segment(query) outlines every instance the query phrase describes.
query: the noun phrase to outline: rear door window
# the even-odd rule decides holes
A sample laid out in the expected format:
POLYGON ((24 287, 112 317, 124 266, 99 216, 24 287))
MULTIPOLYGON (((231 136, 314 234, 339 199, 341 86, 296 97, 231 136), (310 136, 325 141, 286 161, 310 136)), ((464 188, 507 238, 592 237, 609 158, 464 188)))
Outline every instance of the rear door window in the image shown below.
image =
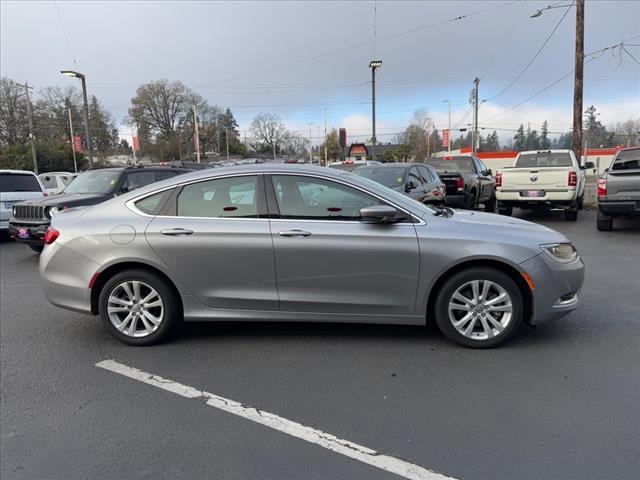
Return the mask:
POLYGON ((223 218, 258 218, 257 193, 257 187, 258 181, 257 176, 240 176, 203 181, 187 185, 181 191, 177 199, 177 216, 192 217, 223 218))
POLYGON ((34 175, 26 174, 0 173, 0 192, 41 192, 41 188, 36 176, 34 175))
POLYGON ((619 152, 615 159, 611 168, 612 171, 627 170, 635 170, 640 169, 640 149, 634 149, 630 150, 624 150, 619 152))

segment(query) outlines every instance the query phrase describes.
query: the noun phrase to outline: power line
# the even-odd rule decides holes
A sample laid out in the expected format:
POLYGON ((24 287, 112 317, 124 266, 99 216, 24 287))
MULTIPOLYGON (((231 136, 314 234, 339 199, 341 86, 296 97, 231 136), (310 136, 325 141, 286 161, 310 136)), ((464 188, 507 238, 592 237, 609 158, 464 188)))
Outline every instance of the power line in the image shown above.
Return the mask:
POLYGON ((71 55, 72 57, 73 62, 77 67, 77 62, 74 53, 69 39, 67 33, 58 5, 56 0, 54 0, 54 4, 60 24, 64 34, 65 39, 71 55))
POLYGON ((497 98, 503 94, 513 86, 527 70, 539 55, 551 39, 554 34, 569 12, 571 8, 574 4, 569 5, 553 29, 531 59, 525 66, 507 86, 497 94, 487 100, 492 101, 497 98))
MULTIPOLYGON (((369 45, 373 42, 371 40, 329 51, 308 57, 250 72, 194 87, 198 89, 238 79, 260 74, 311 61, 369 45)), ((501 4, 472 12, 452 18, 436 22, 393 34, 378 39, 377 42, 385 41, 427 29, 452 23, 474 16, 489 12, 515 3, 515 0, 501 4)))

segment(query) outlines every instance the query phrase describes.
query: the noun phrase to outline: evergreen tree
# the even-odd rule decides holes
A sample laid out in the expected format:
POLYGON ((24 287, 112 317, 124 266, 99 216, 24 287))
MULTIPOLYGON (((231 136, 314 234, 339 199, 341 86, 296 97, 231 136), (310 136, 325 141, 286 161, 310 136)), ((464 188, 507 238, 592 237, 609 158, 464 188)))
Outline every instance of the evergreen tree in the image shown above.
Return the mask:
POLYGON ((539 150, 539 140, 538 135, 536 130, 531 130, 530 124, 527 129, 525 140, 525 150, 539 150))
POLYGON ((541 133, 539 139, 539 148, 543 150, 547 150, 551 147, 551 143, 548 137, 548 123, 545 119, 541 127, 541 133))
POLYGON ((514 137, 514 149, 517 151, 521 151, 525 149, 526 138, 523 124, 521 124, 518 129, 516 134, 514 137))

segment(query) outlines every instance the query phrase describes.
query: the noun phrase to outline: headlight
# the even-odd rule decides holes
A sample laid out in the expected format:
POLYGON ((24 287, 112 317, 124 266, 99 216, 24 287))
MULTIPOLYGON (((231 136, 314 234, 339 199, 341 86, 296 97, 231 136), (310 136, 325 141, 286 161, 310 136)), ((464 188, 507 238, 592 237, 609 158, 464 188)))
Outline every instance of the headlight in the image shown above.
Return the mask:
POLYGON ((51 217, 60 211, 60 208, 55 206, 48 208, 48 213, 50 217, 51 217))
POLYGON ((573 245, 568 243, 561 244, 541 245, 541 247, 546 253, 552 257, 557 261, 564 263, 569 263, 575 261, 579 255, 577 251, 573 245))

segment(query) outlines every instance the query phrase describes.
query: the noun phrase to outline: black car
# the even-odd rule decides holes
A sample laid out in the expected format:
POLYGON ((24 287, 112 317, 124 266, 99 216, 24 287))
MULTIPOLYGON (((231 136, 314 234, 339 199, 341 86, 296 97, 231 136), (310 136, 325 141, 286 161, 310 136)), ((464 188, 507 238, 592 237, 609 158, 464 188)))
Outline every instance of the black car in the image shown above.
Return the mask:
POLYGON ((51 216, 61 210, 74 207, 89 206, 100 203, 116 196, 146 185, 173 177, 192 170, 187 168, 155 166, 130 166, 126 167, 102 168, 89 170, 82 173, 69 184, 61 194, 49 197, 39 201, 19 203, 13 207, 13 214, 9 222, 9 228, 11 237, 19 242, 25 243, 38 252, 42 251, 45 232, 50 223, 51 216))
POLYGON ((470 210, 478 208, 481 203, 484 207, 485 211, 494 212, 496 208, 495 183, 492 173, 479 158, 472 156, 447 156, 430 158, 425 163, 434 168, 446 186, 446 193, 447 205, 459 207, 470 210))
POLYGON ((445 186, 434 169, 428 165, 413 163, 386 163, 382 164, 365 165, 355 168, 352 173, 369 179, 400 192, 421 203, 445 204, 445 186))

